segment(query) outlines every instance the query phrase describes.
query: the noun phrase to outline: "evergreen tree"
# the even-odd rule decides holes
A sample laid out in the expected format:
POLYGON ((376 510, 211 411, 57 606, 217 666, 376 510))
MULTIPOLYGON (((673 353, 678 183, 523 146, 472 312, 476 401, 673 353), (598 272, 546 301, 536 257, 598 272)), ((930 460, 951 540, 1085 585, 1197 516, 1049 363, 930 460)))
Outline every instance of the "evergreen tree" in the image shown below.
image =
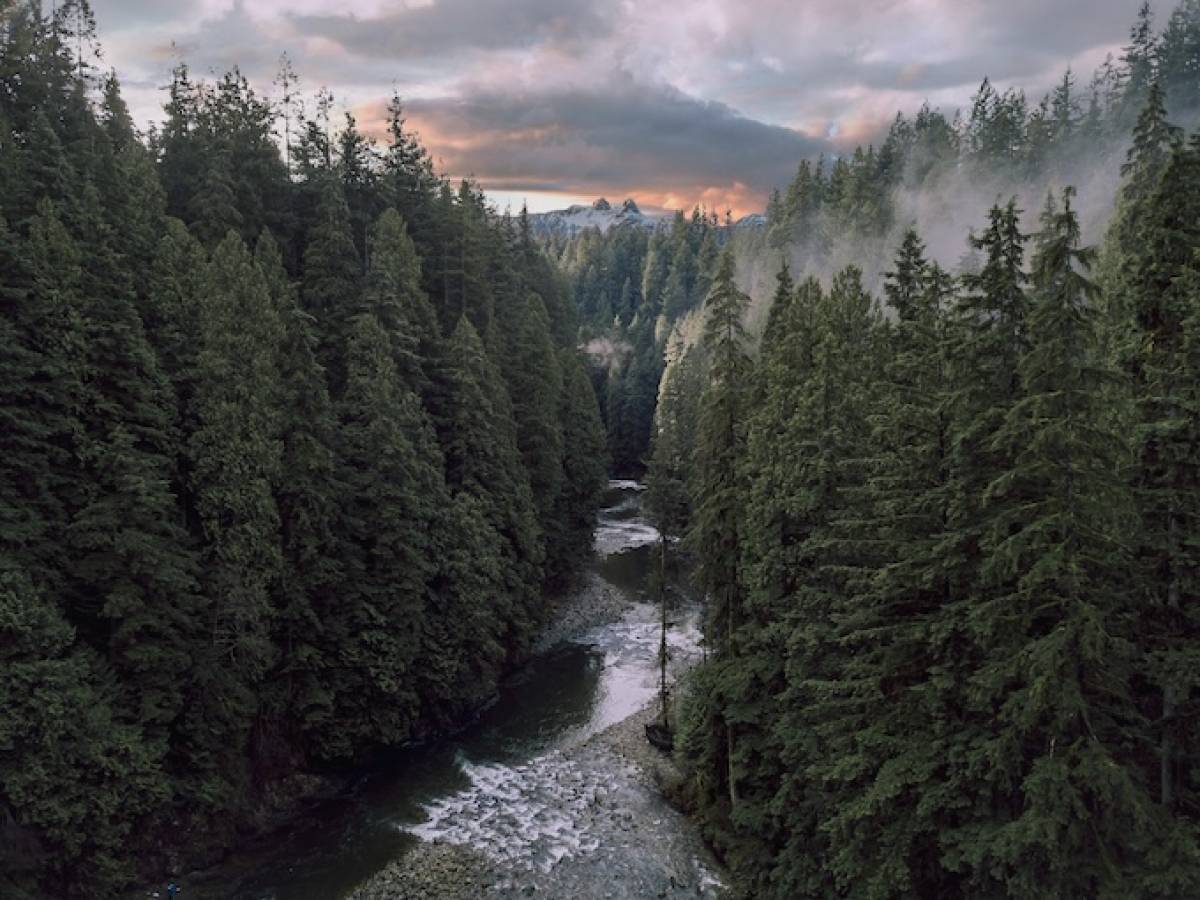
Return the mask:
POLYGON ((166 799, 168 788, 153 752, 144 745, 138 725, 122 721, 112 714, 111 680, 97 656, 76 643, 74 632, 54 603, 38 590, 25 572, 3 559, 0 564, 0 704, 0 799, 5 811, 5 842, 0 848, 0 886, 9 897, 30 897, 113 892, 133 875, 127 845, 135 836, 135 825, 166 799))
POLYGON ((62 539, 73 561, 71 585, 66 588, 71 620, 84 640, 103 653, 119 672, 134 718, 154 730, 165 752, 165 727, 174 721, 182 707, 189 643, 200 626, 195 560, 170 487, 176 446, 174 398, 145 334, 135 305, 132 284, 113 245, 111 229, 102 221, 95 192, 85 191, 81 215, 93 240, 85 257, 69 246, 57 265, 79 258, 79 318, 83 351, 76 360, 83 376, 76 402, 75 452, 82 489, 72 498, 72 519, 62 539))
POLYGON ((338 467, 342 494, 340 528, 345 574, 335 621, 328 623, 327 632, 334 642, 339 676, 331 685, 337 717, 320 735, 317 751, 324 757, 346 756, 372 742, 398 744, 412 737, 419 707, 416 667, 420 657, 422 624, 427 590, 435 570, 430 541, 436 510, 445 504, 440 454, 417 396, 398 379, 388 336, 374 316, 367 313, 354 318, 347 354, 347 387, 338 407, 339 430, 338 467))
POLYGON ((1140 777, 1127 764, 1138 715, 1130 689, 1133 649, 1128 636, 1133 605, 1123 582, 1129 567, 1122 534, 1128 529, 1129 497, 1115 470, 1123 449, 1106 421, 1100 383, 1115 376, 1097 365, 1093 284, 1085 278, 1095 251, 1079 247, 1079 226, 1067 190, 1061 208, 1048 201, 1034 255, 1029 347, 1019 364, 1022 389, 991 441, 1008 463, 988 486, 984 498, 988 520, 981 571, 986 592, 972 610, 972 626, 984 655, 970 679, 972 708, 988 719, 986 736, 972 747, 965 763, 982 777, 974 787, 988 813, 984 822, 968 821, 942 835, 950 859, 965 863, 972 873, 966 888, 985 893, 998 888, 1012 897, 1115 895, 1131 891, 1128 875, 1115 860, 1135 858, 1147 837, 1149 806, 1140 777))
MULTIPOLYGON (((550 334, 545 306, 536 294, 517 295, 505 321, 507 331, 501 362, 517 428, 517 441, 528 475, 543 534, 548 534, 553 525, 555 501, 562 487, 563 469, 563 436, 559 406, 563 388, 563 373, 550 334)), ((547 573, 555 573, 564 562, 547 552, 547 573)))
POLYGON ((6 376, 0 384, 0 409, 4 418, 5 452, 0 457, 0 551, 21 565, 39 587, 60 590, 67 567, 63 537, 78 488, 71 443, 78 424, 74 413, 80 388, 80 375, 75 360, 83 351, 83 331, 78 308, 78 253, 48 200, 42 202, 39 213, 30 223, 27 242, 0 223, 0 263, 5 274, 0 293, 6 352, 2 358, 6 376))
POLYGON ((1162 34, 1159 47, 1160 76, 1172 108, 1181 111, 1194 110, 1200 107, 1200 4, 1195 0, 1182 0, 1172 13, 1162 34))
POLYGON ((1196 596, 1197 546, 1193 538, 1200 515, 1200 495, 1196 490, 1198 372, 1194 333, 1197 300, 1195 272, 1200 232, 1197 188, 1200 184, 1200 139, 1193 138, 1190 147, 1177 147, 1140 221, 1138 250, 1130 261, 1128 305, 1137 340, 1129 361, 1135 402, 1134 427, 1136 457, 1131 475, 1140 515, 1136 544, 1140 564, 1139 581, 1148 605, 1141 618, 1141 645, 1147 653, 1148 675, 1158 695, 1159 747, 1159 800, 1168 810, 1181 809, 1181 793, 1192 797, 1191 767, 1179 744, 1195 747, 1195 734, 1178 724, 1182 710, 1194 708, 1197 694, 1195 680, 1185 673, 1191 670, 1196 619, 1186 598, 1196 596))
POLYGON ((394 209, 388 209, 377 219, 369 237, 369 263, 362 300, 362 309, 373 313, 393 343, 395 366, 404 384, 427 399, 430 395, 430 377, 436 374, 441 336, 436 314, 421 286, 421 263, 403 220, 394 209))
POLYGON ((939 831, 951 813, 935 794, 945 758, 943 732, 953 713, 944 683, 932 674, 952 653, 929 627, 949 597, 940 546, 950 503, 948 461, 951 437, 949 416, 948 313, 954 283, 936 263, 927 263, 920 238, 911 229, 905 236, 884 288, 897 317, 882 370, 881 403, 873 414, 859 500, 867 514, 851 522, 858 570, 850 582, 853 600, 837 625, 838 643, 851 653, 833 691, 841 704, 827 753, 839 761, 833 783, 845 791, 836 811, 826 819, 832 848, 830 865, 847 885, 865 896, 903 896, 920 890, 952 895, 953 880, 936 877, 939 831), (926 739, 918 743, 911 739, 919 731, 926 739))
POLYGON ((743 321, 749 299, 734 284, 734 258, 728 249, 723 255, 706 304, 703 343, 708 358, 710 382, 703 399, 697 445, 694 516, 688 539, 694 547, 703 549, 697 579, 706 596, 707 610, 703 639, 719 655, 706 680, 697 688, 698 699, 684 742, 686 753, 717 774, 717 783, 704 799, 735 811, 739 798, 735 765, 737 721, 730 711, 729 681, 738 666, 737 634, 742 618, 740 522, 742 495, 740 460, 744 446, 746 405, 751 367, 743 321))
POLYGON ((522 464, 511 402, 500 375, 469 320, 461 318, 447 346, 447 398, 443 417, 439 422, 441 444, 445 451, 446 483, 453 494, 468 494, 477 501, 491 530, 500 537, 500 586, 493 615, 504 626, 505 645, 517 653, 529 636, 539 611, 544 555, 542 534, 527 472, 522 464))
POLYGON ((320 638, 326 622, 333 616, 344 575, 337 537, 339 496, 342 487, 336 479, 335 456, 336 425, 323 371, 316 359, 317 343, 314 318, 302 309, 284 270, 280 251, 271 234, 264 230, 255 247, 255 259, 263 275, 280 327, 278 366, 281 391, 279 406, 281 417, 279 466, 273 492, 279 515, 282 564, 273 592, 275 639, 280 654, 271 676, 277 692, 266 701, 271 727, 309 729, 326 725, 334 714, 332 693, 327 682, 335 660, 320 638))
POLYGON ((230 809, 245 786, 244 754, 257 706, 256 690, 277 656, 271 637, 273 608, 271 592, 280 575, 282 560, 279 512, 272 488, 280 478, 281 450, 278 402, 281 392, 278 365, 280 321, 262 273, 236 233, 231 231, 217 246, 203 276, 197 297, 200 340, 195 362, 195 387, 187 416, 193 425, 185 443, 190 487, 203 544, 201 555, 202 584, 207 602, 204 639, 196 648, 194 692, 189 702, 187 732, 179 751, 191 769, 185 794, 201 809, 230 809))
POLYGON ((362 269, 351 230, 350 214, 340 183, 326 176, 321 183, 316 217, 309 231, 304 257, 303 303, 306 310, 317 319, 320 335, 319 360, 328 373, 331 396, 338 398, 344 386, 346 377, 345 348, 353 310, 357 307, 362 269))
POLYGON ((563 349, 558 352, 563 378, 563 391, 560 403, 559 419, 561 423, 563 448, 561 485, 554 509, 555 531, 547 533, 547 580, 554 585, 563 585, 572 570, 573 562, 589 552, 594 524, 594 514, 606 476, 605 444, 595 393, 575 350, 563 349))
POLYGON ((702 420, 697 449, 698 478, 696 516, 691 540, 704 551, 699 580, 709 598, 709 620, 705 637, 722 652, 732 655, 741 604, 738 565, 740 552, 737 531, 741 494, 737 466, 743 448, 746 393, 751 366, 743 320, 749 299, 734 284, 734 261, 731 252, 724 252, 713 287, 705 303, 704 347, 709 358, 711 384, 702 405, 702 420))

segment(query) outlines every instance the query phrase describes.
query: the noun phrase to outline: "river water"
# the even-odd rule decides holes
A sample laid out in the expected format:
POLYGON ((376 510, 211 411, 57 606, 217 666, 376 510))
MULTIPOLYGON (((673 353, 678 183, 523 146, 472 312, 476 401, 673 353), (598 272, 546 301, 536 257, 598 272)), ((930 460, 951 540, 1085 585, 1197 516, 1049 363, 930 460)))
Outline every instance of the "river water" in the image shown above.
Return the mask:
MULTIPOLYGON (((646 592, 659 534, 641 516, 641 486, 633 481, 611 481, 595 529, 593 571, 610 589, 624 593, 632 601, 620 620, 594 628, 544 653, 503 684, 497 701, 466 732, 426 748, 395 753, 371 768, 350 789, 284 829, 240 851, 219 873, 184 886, 195 900, 212 897, 258 900, 325 900, 339 897, 406 852, 421 838, 467 844, 494 859, 548 872, 562 857, 595 849, 584 845, 572 817, 571 802, 588 788, 563 754, 652 701, 657 689, 658 612, 646 592)), ((698 652, 697 612, 677 612, 670 640, 673 663, 684 664, 698 652)))

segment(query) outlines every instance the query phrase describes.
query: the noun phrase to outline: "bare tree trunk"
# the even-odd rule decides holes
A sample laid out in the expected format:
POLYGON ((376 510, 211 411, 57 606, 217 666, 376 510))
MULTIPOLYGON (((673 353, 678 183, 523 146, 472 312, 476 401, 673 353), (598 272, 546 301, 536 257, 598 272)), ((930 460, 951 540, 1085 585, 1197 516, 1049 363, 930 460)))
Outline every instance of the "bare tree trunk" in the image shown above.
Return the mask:
MULTIPOLYGON (((1172 808, 1174 801, 1173 776, 1173 760, 1175 752, 1173 731, 1176 708, 1176 692, 1173 685, 1163 684, 1163 705, 1161 723, 1162 728, 1160 758, 1161 802, 1168 809, 1172 808)), ((1178 551, 1177 547, 1178 527, 1177 519, 1172 511, 1168 524, 1168 549, 1171 561, 1167 599, 1168 615, 1172 620, 1180 605, 1180 593, 1178 573, 1176 562, 1178 551)))
POLYGON ((661 626, 659 655, 660 659, 660 680, 661 720, 664 727, 669 728, 669 715, 667 677, 668 647, 667 642, 667 586, 666 582, 667 572, 667 539, 665 533, 660 532, 660 564, 659 579, 661 626))
POLYGON ((731 809, 735 809, 738 804, 738 796, 734 768, 734 736, 732 727, 727 721, 725 725, 727 741, 727 775, 729 794, 731 809))

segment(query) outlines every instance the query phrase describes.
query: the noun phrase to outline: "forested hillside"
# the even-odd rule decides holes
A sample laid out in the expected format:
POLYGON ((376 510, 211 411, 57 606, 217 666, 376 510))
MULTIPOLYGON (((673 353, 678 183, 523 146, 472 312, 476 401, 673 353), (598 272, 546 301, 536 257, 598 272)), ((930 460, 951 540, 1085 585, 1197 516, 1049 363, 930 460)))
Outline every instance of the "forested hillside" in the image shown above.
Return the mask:
POLYGON ((804 164, 793 186, 772 201, 769 228, 752 251, 730 245, 720 258, 688 352, 675 352, 659 393, 649 470, 652 504, 667 530, 688 537, 707 599, 708 661, 696 672, 677 724, 686 798, 749 898, 1188 898, 1200 896, 1200 177, 1200 132, 1185 133, 1200 99, 1200 3, 1185 0, 1158 34, 1144 9, 1122 61, 1105 69, 1085 107, 1075 101, 1070 77, 1031 113, 1019 92, 996 93, 985 82, 968 119, 957 125, 930 109, 896 123, 883 147, 825 167, 804 164), (956 260, 940 263, 906 201, 997 172, 1042 196, 1035 210, 1003 195, 962 235, 956 260), (747 319, 752 300, 735 279, 735 258, 759 264, 774 253, 776 286, 761 322, 747 319), (1090 174, 1088 243, 1078 194, 1069 181, 1087 160, 1114 170, 1090 174), (886 238, 888 256, 836 264, 886 238), (1107 223, 1096 220, 1105 178, 1115 185, 1107 223), (878 294, 867 268, 882 272, 878 294))
POLYGON ((1035 102, 1018 88, 998 89, 987 77, 960 111, 925 106, 915 112, 899 112, 879 143, 831 158, 800 161, 794 178, 769 197, 764 226, 728 227, 729 218, 697 211, 687 219, 678 214, 669 230, 647 235, 634 228, 584 232, 571 240, 555 239, 549 245, 570 276, 581 318, 593 342, 594 376, 603 400, 606 390, 612 397, 605 409, 611 455, 621 471, 639 471, 649 454, 650 421, 664 357, 673 359, 698 346, 702 323, 699 311, 716 270, 716 251, 727 244, 735 250, 737 285, 752 297, 745 323, 755 343, 762 337, 780 264, 787 262, 794 273, 828 279, 851 263, 861 269, 865 287, 879 294, 891 257, 909 227, 918 227, 932 257, 952 274, 979 266, 979 257, 966 243, 967 232, 980 227, 992 205, 1016 196, 1026 212, 1023 226, 1032 231, 1045 194, 1073 185, 1085 240, 1100 241, 1115 208, 1123 164, 1138 117, 1156 82, 1173 121, 1190 127, 1200 116, 1200 71, 1195 3, 1190 0, 1172 11, 1157 30, 1148 4, 1139 11, 1121 59, 1109 59, 1089 77, 1067 69, 1054 89, 1035 102))
POLYGON ((605 458, 596 400, 575 347, 576 320, 563 281, 521 222, 496 216, 472 182, 455 189, 438 176, 393 102, 388 139, 378 147, 321 97, 311 118, 299 116, 294 76, 285 69, 280 99, 258 95, 237 71, 205 83, 176 68, 162 126, 143 138, 133 126, 116 79, 101 68, 93 18, 85 0, 67 0, 48 15, 38 3, 0 2, 0 725, 0 893, 6 897, 109 896, 145 872, 161 873, 170 847, 198 853, 227 844, 279 782, 297 772, 428 737, 459 721, 493 693, 499 675, 521 658, 548 611, 546 592, 562 586, 588 545, 605 458))
POLYGON ((580 322, 580 340, 590 358, 593 381, 604 410, 611 464, 616 475, 638 475, 644 470, 659 388, 673 331, 678 321, 702 304, 712 284, 721 247, 727 242, 731 229, 714 214, 697 209, 688 217, 676 212, 669 227, 616 226, 605 232, 588 228, 572 239, 552 238, 547 247, 569 279, 580 322))

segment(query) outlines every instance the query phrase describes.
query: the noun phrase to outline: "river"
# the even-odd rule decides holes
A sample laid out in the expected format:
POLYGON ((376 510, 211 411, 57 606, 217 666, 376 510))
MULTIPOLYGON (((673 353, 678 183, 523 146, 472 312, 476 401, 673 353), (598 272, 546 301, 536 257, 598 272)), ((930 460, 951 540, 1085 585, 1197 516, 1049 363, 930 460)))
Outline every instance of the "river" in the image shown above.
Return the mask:
MULTIPOLYGON (((339 897, 411 849, 421 839, 468 845, 500 863, 548 873, 565 857, 594 851, 572 811, 581 796, 594 796, 609 776, 592 765, 584 775, 570 762, 571 749, 644 707, 657 693, 658 612, 646 592, 659 534, 641 516, 641 486, 631 481, 611 481, 598 517, 590 578, 629 599, 619 619, 589 629, 545 651, 502 685, 496 702, 467 730, 434 746, 391 754, 363 773, 349 789, 288 826, 238 851, 220 871, 183 884, 192 898, 245 898, 249 900, 325 900, 339 897)), ((688 664, 699 651, 698 611, 692 607, 675 613, 670 653, 674 667, 688 664)))

